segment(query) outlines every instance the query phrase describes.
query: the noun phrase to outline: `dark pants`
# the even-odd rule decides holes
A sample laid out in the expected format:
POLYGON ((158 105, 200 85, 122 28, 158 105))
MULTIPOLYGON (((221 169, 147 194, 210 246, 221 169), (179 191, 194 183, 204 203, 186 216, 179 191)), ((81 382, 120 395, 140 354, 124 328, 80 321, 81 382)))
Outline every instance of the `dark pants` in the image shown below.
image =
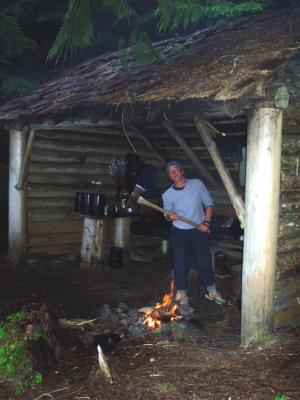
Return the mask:
POLYGON ((188 289, 188 277, 190 265, 193 259, 193 257, 198 272, 200 281, 203 286, 206 287, 214 283, 214 277, 212 267, 210 261, 210 256, 208 242, 208 235, 194 229, 180 229, 173 227, 171 233, 171 240, 173 257, 174 279, 177 290, 184 290, 188 289))

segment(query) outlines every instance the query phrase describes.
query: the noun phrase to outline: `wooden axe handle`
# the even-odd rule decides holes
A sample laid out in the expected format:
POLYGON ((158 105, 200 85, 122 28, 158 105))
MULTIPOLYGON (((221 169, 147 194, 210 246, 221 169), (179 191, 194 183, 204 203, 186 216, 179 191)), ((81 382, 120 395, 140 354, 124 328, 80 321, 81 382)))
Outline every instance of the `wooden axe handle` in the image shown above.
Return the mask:
MULTIPOLYGON (((152 203, 141 196, 139 196, 137 200, 137 203, 142 205, 147 206, 165 214, 170 214, 174 212, 172 211, 168 211, 157 205, 152 203)), ((183 222, 188 224, 196 228, 200 225, 186 218, 179 215, 178 214, 178 219, 183 222)))

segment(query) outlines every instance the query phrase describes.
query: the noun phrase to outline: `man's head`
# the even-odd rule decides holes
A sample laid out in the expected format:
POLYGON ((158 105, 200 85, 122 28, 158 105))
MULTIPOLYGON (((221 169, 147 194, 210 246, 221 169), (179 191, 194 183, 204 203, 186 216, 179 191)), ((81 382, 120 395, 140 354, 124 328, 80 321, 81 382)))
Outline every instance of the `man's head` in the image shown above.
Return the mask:
POLYGON ((179 161, 175 160, 169 161, 166 167, 166 171, 171 180, 175 183, 184 179, 184 171, 182 165, 179 161))

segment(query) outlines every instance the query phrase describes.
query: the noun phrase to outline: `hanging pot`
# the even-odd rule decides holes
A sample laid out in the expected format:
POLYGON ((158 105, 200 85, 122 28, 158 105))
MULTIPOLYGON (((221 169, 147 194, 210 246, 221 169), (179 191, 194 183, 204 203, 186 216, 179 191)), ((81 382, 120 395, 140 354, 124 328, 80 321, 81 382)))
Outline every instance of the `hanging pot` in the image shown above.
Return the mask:
POLYGON ((84 193, 82 192, 76 192, 75 199, 74 211, 78 213, 83 213, 83 201, 84 193))
POLYGON ((82 214, 91 215, 92 213, 93 195, 93 193, 84 193, 83 196, 82 214))
POLYGON ((109 250, 108 264, 110 268, 122 268, 123 264, 123 248, 115 246, 111 246, 109 250))

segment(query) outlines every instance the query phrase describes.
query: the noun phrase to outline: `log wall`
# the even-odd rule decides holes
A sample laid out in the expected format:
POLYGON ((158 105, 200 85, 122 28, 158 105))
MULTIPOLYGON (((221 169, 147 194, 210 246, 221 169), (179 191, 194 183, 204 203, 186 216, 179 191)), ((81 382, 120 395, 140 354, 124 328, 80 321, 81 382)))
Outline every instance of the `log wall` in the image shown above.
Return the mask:
MULTIPOLYGON (((122 129, 104 128, 99 132, 90 133, 63 131, 37 131, 32 151, 29 169, 27 190, 28 204, 27 214, 28 226, 28 246, 29 254, 45 253, 49 254, 80 253, 80 249, 83 223, 82 218, 73 214, 75 194, 78 191, 99 192, 110 198, 116 194, 116 188, 112 178, 109 174, 108 166, 112 160, 117 158, 121 159, 126 157, 127 153, 133 151, 122 129), (100 181, 101 185, 92 184, 92 181, 100 181)), ((130 137, 137 152, 144 161, 157 167, 163 163, 148 149, 143 139, 136 137, 130 137)))
MULTIPOLYGON (((41 130, 37 131, 31 156, 28 177, 28 245, 29 255, 39 253, 60 254, 76 252, 80 253, 83 218, 73 214, 74 200, 76 191, 99 191, 111 199, 116 193, 116 188, 108 171, 108 167, 111 161, 116 158, 122 159, 133 150, 127 139, 123 127, 99 127, 99 132, 59 131, 41 130), (101 185, 94 186, 91 181, 100 181, 101 185)), ((172 147, 172 140, 162 126, 160 131, 154 128, 149 130, 140 128, 136 131, 126 131, 138 154, 145 163, 153 165, 159 168, 162 187, 163 191, 170 183, 165 172, 165 161, 182 158, 182 151, 172 147), (143 132, 144 138, 138 132, 143 132), (158 136, 153 133, 158 131, 158 136)), ((189 132, 184 132, 199 157, 207 163, 210 159, 198 134, 193 127, 189 139, 189 132)), ((211 190, 216 205, 230 207, 230 201, 224 189, 211 190)), ((185 155, 184 164, 189 177, 200 177, 185 155)))
POLYGON ((281 167, 282 171, 281 178, 281 202, 278 239, 277 272, 275 287, 274 312, 275 310, 275 328, 291 327, 300 323, 300 175, 299 171, 300 155, 300 130, 299 134, 287 135, 283 135, 282 154, 282 160, 281 167))

